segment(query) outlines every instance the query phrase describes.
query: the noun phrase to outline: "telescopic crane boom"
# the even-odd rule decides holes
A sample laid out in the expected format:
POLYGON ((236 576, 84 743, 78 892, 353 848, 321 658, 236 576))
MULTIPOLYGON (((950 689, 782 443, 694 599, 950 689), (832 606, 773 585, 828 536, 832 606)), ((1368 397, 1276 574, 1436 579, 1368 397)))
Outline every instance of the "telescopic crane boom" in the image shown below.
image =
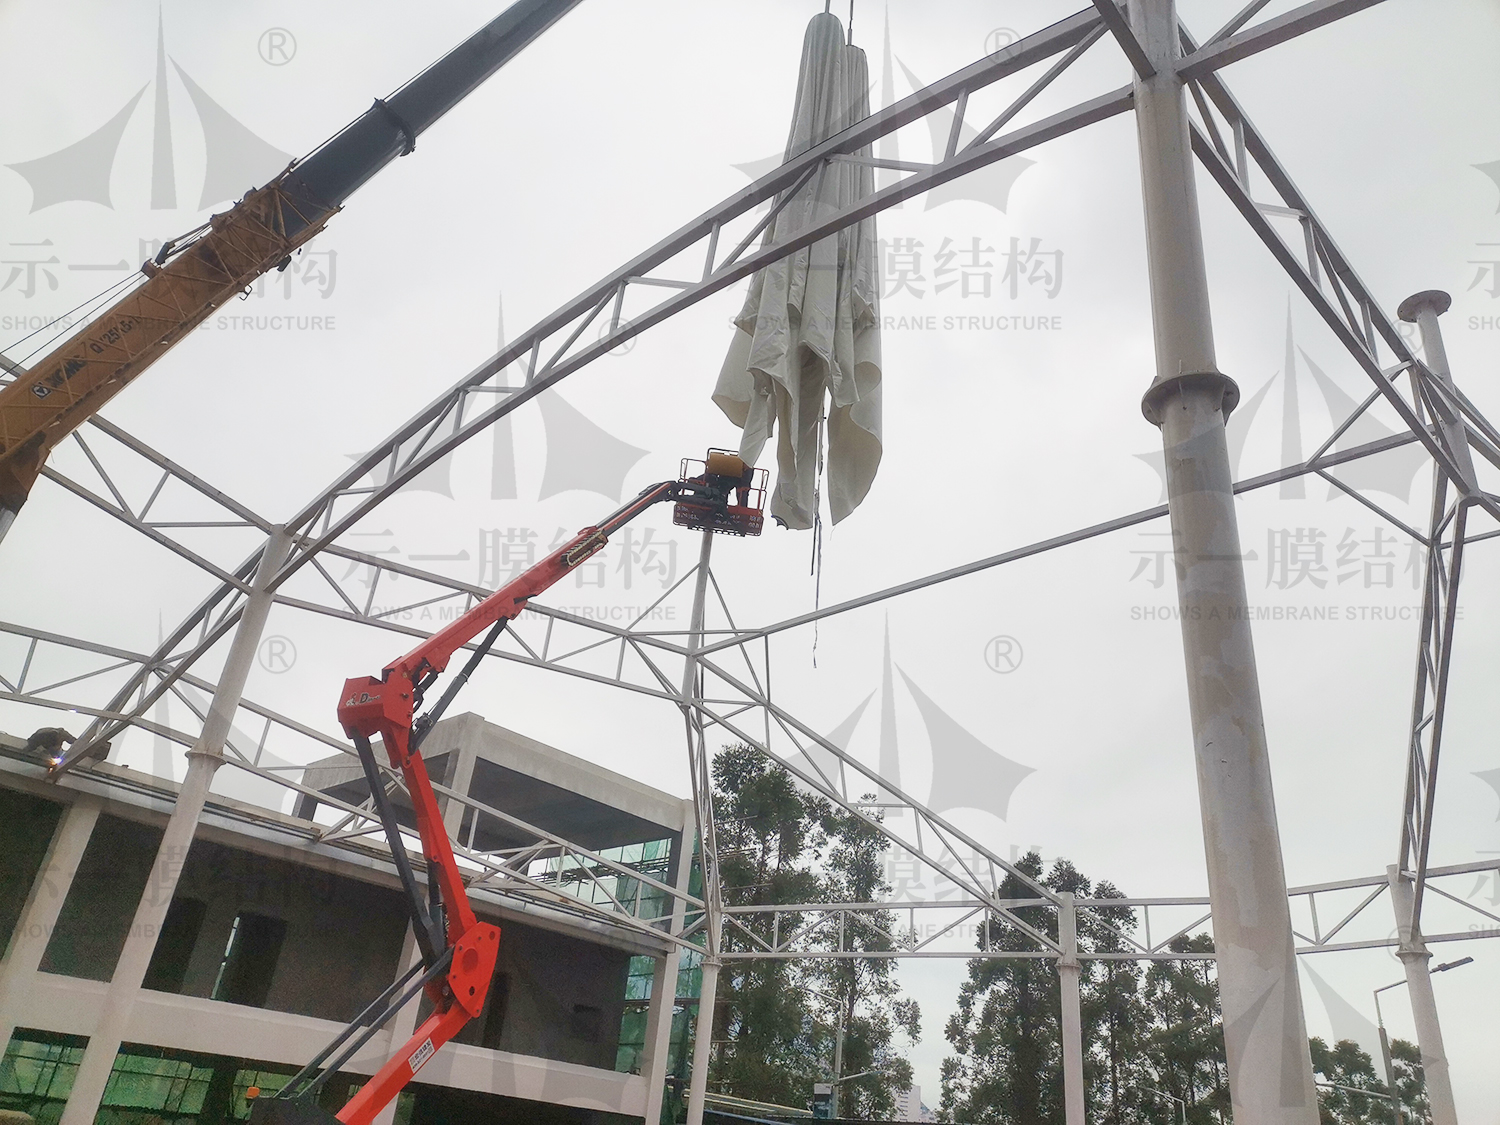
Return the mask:
POLYGON ((250 1125, 366 1125, 390 1102, 432 1056, 484 1008, 498 952, 500 929, 475 919, 419 745, 506 627, 529 603, 606 545, 609 535, 658 502, 675 501, 675 524, 740 535, 761 534, 765 471, 748 467, 736 454, 712 449, 704 461, 684 461, 680 478, 649 487, 598 524, 582 530, 566 544, 391 664, 378 676, 346 680, 338 708, 339 722, 355 745, 407 899, 421 960, 372 1004, 277 1094, 254 1101, 250 1125), (406 1044, 333 1116, 316 1102, 322 1086, 402 1007, 425 989, 433 1009, 406 1044), (374 755, 372 740, 379 736, 392 768, 401 771, 410 798, 427 872, 427 893, 420 889, 374 755), (489 629, 455 680, 425 715, 416 712, 457 651, 489 629))
POLYGON ((580 0, 516 0, 510 8, 385 99, 376 99, 372 107, 312 153, 191 234, 163 246, 160 253, 141 267, 147 279, 24 372, 6 363, 15 380, 0 389, 0 540, 10 527, 53 448, 226 301, 274 267, 284 266, 292 253, 318 233, 351 194, 389 162, 414 150, 416 137, 576 5, 580 0))

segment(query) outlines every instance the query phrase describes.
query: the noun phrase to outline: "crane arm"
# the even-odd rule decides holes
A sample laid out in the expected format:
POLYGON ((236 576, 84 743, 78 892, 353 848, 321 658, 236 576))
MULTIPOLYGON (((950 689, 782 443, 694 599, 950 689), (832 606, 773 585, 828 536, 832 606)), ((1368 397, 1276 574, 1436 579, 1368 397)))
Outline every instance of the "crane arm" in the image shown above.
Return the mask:
POLYGON ((142 266, 148 278, 44 358, 0 390, 0 506, 16 513, 24 502, 51 449, 229 299, 317 234, 337 208, 303 208, 284 188, 290 170, 270 184, 247 194, 234 208, 211 219, 206 230, 168 261, 172 246, 164 247, 163 265, 151 260, 142 266))
POLYGON ((0 537, 24 503, 51 450, 230 298, 280 264, 322 229, 351 193, 392 160, 415 149, 416 137, 579 2, 575 0, 518 0, 496 18, 387 98, 383 99, 306 157, 179 242, 171 242, 141 267, 146 279, 27 370, 7 366, 14 379, 0 389, 0 537))

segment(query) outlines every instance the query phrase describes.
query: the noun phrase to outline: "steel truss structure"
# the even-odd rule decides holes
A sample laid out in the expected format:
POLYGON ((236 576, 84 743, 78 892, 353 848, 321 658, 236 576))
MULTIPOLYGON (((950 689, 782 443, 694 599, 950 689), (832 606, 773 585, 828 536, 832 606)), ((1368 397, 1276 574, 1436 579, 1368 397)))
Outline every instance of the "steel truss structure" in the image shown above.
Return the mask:
MULTIPOLYGON (((379 856, 385 847, 371 807, 329 799, 263 758, 268 743, 354 753, 343 741, 255 702, 197 670, 230 633, 243 633, 258 584, 272 604, 389 632, 424 637, 408 610, 470 606, 490 590, 353 548, 347 535, 399 489, 462 444, 626 341, 794 251, 948 181, 1134 108, 1136 92, 1127 85, 1026 124, 1013 125, 1037 95, 1101 40, 1113 41, 1144 80, 1156 70, 1113 0, 1094 4, 905 98, 735 193, 580 293, 458 381, 289 517, 262 515, 106 419, 95 417, 43 472, 51 483, 209 575, 217 585, 149 652, 131 651, 20 624, 0 624, 21 645, 15 667, 0 667, 0 700, 91 716, 64 768, 76 768, 94 746, 131 727, 223 756, 228 766, 320 802, 328 811, 297 829, 310 839, 379 856), (898 174, 896 182, 791 237, 772 242, 765 232, 797 190, 841 161, 865 162, 898 174), (930 163, 887 161, 859 154, 879 138, 940 112, 953 112, 946 149, 930 163), (965 145, 959 144, 971 94, 1043 63, 1042 74, 965 145), (166 698, 198 719, 182 730, 152 717, 166 698), (231 716, 229 733, 213 746, 210 710, 231 716), (377 594, 401 580, 399 605, 376 605, 377 594), (215 549, 203 547, 203 530, 223 532, 215 549), (40 667, 69 669, 38 683, 40 667)), ((1064 967, 1091 959, 1184 959, 1169 943, 1208 921, 1208 898, 1078 899, 1049 890, 774 701, 771 637, 919 590, 1167 516, 1160 504, 780 621, 741 626, 712 572, 707 532, 698 564, 658 600, 693 597, 688 630, 653 629, 649 610, 621 626, 534 604, 489 656, 619 688, 678 707, 684 717, 705 890, 699 898, 613 856, 595 853, 453 790, 440 793, 474 811, 454 847, 481 897, 569 911, 660 951, 705 953, 705 997, 720 963, 749 959, 958 956, 1051 958, 1064 967), (827 801, 863 816, 953 890, 953 900, 742 907, 722 903, 707 745, 719 735, 753 746, 827 801), (1145 933, 1118 926, 1119 950, 1079 950, 1076 915, 1121 907, 1140 912, 1145 933), (1030 949, 940 949, 940 939, 984 919, 1001 919, 1031 940, 1030 949), (474 848, 475 826, 486 816, 505 822, 531 842, 499 853, 474 848), (918 912, 950 911, 934 935, 917 937, 918 912), (1152 938, 1151 911, 1182 913, 1152 938)), ((1440 345, 1437 296, 1420 294, 1399 311, 1423 331, 1423 356, 1409 346, 1220 77, 1220 68, 1379 2, 1375 0, 1318 0, 1253 24, 1269 0, 1256 0, 1200 46, 1183 27, 1178 67, 1195 107, 1190 143, 1197 160, 1371 382, 1369 394, 1304 462, 1234 484, 1236 494, 1315 474, 1424 546, 1426 569, 1400 851, 1390 873, 1289 891, 1305 923, 1299 954, 1393 945, 1425 975, 1425 942, 1461 940, 1473 932, 1422 933, 1421 909, 1428 892, 1500 921, 1442 886, 1441 881, 1500 869, 1500 864, 1429 866, 1434 804, 1463 560, 1466 547, 1500 534, 1500 497, 1482 487, 1474 456, 1500 469, 1500 434, 1456 384, 1440 345), (1339 476, 1341 466, 1417 443, 1435 466, 1431 515, 1426 529, 1412 528, 1339 476), (1396 937, 1367 940, 1342 936, 1387 892, 1402 920, 1396 937), (1350 427, 1383 401, 1407 429, 1375 443, 1348 445, 1350 427), (1317 903, 1345 893, 1359 900, 1330 927, 1319 922, 1317 903), (1474 531, 1471 517, 1487 517, 1497 526, 1474 531)), ((694 1065, 698 1112, 706 1065, 694 1065)))

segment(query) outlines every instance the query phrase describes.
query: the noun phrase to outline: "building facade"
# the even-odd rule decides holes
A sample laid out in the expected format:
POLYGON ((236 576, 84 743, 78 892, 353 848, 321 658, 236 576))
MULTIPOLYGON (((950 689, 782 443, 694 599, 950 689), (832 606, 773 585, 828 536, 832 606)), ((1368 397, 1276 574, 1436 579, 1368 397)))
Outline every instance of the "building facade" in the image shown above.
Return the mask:
MULTIPOLYGON (((480 917, 502 927, 501 955, 483 1013, 433 1059, 382 1120, 415 1125, 525 1121, 591 1124, 637 1121, 658 1106, 669 1073, 684 1073, 697 971, 692 954, 682 957, 675 990, 663 988, 672 895, 661 889, 691 885, 692 805, 468 714, 435 727, 423 750, 472 879, 471 898, 480 917)), ((306 768, 291 815, 213 796, 189 850, 139 992, 96 1121, 112 1125, 213 1124, 247 1119, 251 1088, 273 1092, 414 961, 404 897, 378 832, 349 813, 369 796, 358 761, 342 753, 306 768)), ((171 781, 101 762, 50 782, 21 739, 0 735, 0 941, 0 1029, 8 1043, 0 1071, 0 1110, 20 1110, 49 1125, 60 1116, 141 898, 155 893, 149 878, 176 789, 171 781)), ((415 1000, 393 1018, 325 1089, 325 1105, 334 1110, 404 1041, 423 1013, 415 1000)))

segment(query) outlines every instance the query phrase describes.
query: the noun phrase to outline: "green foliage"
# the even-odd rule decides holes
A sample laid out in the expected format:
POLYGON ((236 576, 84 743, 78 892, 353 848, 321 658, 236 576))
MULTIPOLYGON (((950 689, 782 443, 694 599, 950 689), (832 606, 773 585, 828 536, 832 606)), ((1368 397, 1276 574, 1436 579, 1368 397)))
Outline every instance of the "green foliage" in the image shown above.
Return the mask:
POLYGON ((1430 1120, 1430 1107, 1425 1089, 1425 1077, 1422 1069, 1420 1051, 1417 1045, 1401 1039, 1392 1039, 1390 1045, 1397 1093, 1401 1101, 1406 1122, 1425 1122, 1430 1120))
MULTIPOLYGON (((1150 1022, 1146 1032, 1144 1056, 1147 1066, 1147 1085, 1186 1102, 1188 1124, 1228 1121, 1230 1104, 1217 981, 1210 960, 1154 961, 1145 972, 1144 994, 1150 1022)), ((1182 953, 1212 953, 1213 940, 1206 934, 1175 937, 1169 944, 1170 951, 1182 953)), ((1172 1099, 1158 1095, 1146 1119, 1168 1122, 1182 1119, 1172 1099)))
MULTIPOLYGON (((902 996, 889 958, 850 958, 824 961, 762 960, 727 962, 720 975, 710 1082, 716 1090, 739 1097, 799 1107, 809 1104, 814 1083, 830 1080, 840 1025, 845 1030, 841 1074, 875 1072, 843 1085, 840 1112, 846 1116, 889 1116, 897 1092, 911 1086, 911 1066, 894 1047, 899 1032, 912 1042, 918 1037, 920 1017, 916 1003, 902 996)), ((872 818, 843 811, 799 789, 790 775, 752 748, 736 744, 722 749, 712 764, 722 890, 725 906, 874 901, 890 893, 883 877, 888 841, 872 818)), ((890 950, 894 918, 884 911, 867 915, 871 925, 846 932, 844 949, 890 950)), ((731 925, 722 935, 725 950, 752 950, 772 942, 771 923, 742 918, 750 933, 731 925)), ((777 927, 782 936, 815 921, 809 914, 783 914, 777 927)))
MULTIPOLYGON (((1037 1125, 1063 1122, 1059 1015, 1060 995, 1057 974, 1049 959, 978 959, 969 962, 968 978, 960 988, 956 1010, 944 1031, 957 1053, 944 1062, 941 1110, 945 1119, 984 1125, 995 1123, 1037 1125)), ((998 915, 990 915, 984 924, 988 932, 979 945, 1019 952, 1035 948, 1035 941, 1020 927, 998 915)), ((1041 931, 1052 927, 1051 911, 1041 906, 1015 908, 1014 917, 1041 931)), ((1032 898, 1035 894, 1013 875, 1008 875, 999 892, 1001 898, 1032 898)), ((1034 880, 1042 877, 1041 859, 1033 851, 1015 866, 1034 880)))
MULTIPOLYGON (((945 1033, 957 1052, 944 1063, 942 1109, 946 1119, 1000 1125, 1061 1125, 1064 1119, 1060 1020, 1061 986, 1055 963, 1049 958, 1003 959, 980 958, 970 962, 968 975, 945 1033)), ((1080 966, 1080 1010, 1085 1050, 1086 1114, 1089 1120, 1113 1123, 1136 1120, 1130 1088, 1145 1071, 1142 1057, 1146 1011, 1139 965, 1129 961, 1087 960, 1080 966)), ((1080 951, 1121 952, 1128 948, 1124 937, 1134 926, 1133 910, 1125 907, 1082 912, 1078 918, 1080 951)), ((1058 861, 1045 875, 1040 857, 1033 851, 1017 861, 1016 870, 1052 889, 1099 899, 1123 897, 1111 883, 1094 884, 1066 860, 1058 861)), ((992 913, 979 947, 1020 952, 1039 948, 1021 926, 992 913)), ((1013 908, 1013 918, 1056 941, 1056 911, 1041 905, 1013 908)), ((1030 888, 1012 874, 1001 886, 1001 898, 1036 898, 1030 888)))
MULTIPOLYGON (((1179 1125, 1230 1125, 1230 1103, 1217 982, 1211 959, 1150 961, 1085 959, 1079 972, 1087 1120, 1102 1125, 1179 1125)), ((1053 958, 973 959, 945 1033, 955 1052, 943 1065, 942 1115, 945 1120, 984 1125, 1064 1125, 1060 1020, 1061 984, 1053 958)), ((1382 1125, 1392 1119, 1388 1101, 1370 1095, 1385 1092, 1369 1056, 1350 1040, 1328 1046, 1316 1037, 1309 1044, 1318 1081, 1354 1090, 1319 1087, 1322 1125, 1382 1125)), ((1040 949, 1024 926, 1056 939, 1056 910, 1041 905, 1013 907, 1010 918, 991 913, 978 943, 981 949, 1022 952, 1040 949)), ((1124 907, 1078 913, 1080 952, 1125 952, 1137 922, 1131 908, 1124 907)), ((1044 874, 1041 858, 1034 851, 1016 862, 1018 871, 1051 889, 1097 899, 1124 897, 1110 883, 1093 884, 1064 859, 1044 874)), ((1428 1120, 1418 1049, 1397 1039, 1392 1044, 1397 1086, 1407 1123, 1428 1120)), ((1167 948, 1182 955, 1213 952, 1210 935, 1174 937, 1167 948)), ((1012 874, 1001 887, 1001 898, 1035 900, 1035 893, 1012 874)))
POLYGON ((1319 1036, 1309 1040, 1315 1078, 1325 1084, 1318 1089, 1321 1125, 1364 1125, 1368 1122, 1392 1119, 1388 1100, 1356 1092, 1366 1090, 1376 1094, 1388 1093, 1385 1085, 1378 1080, 1374 1065, 1369 1055, 1353 1040, 1340 1040, 1330 1048, 1319 1036))

